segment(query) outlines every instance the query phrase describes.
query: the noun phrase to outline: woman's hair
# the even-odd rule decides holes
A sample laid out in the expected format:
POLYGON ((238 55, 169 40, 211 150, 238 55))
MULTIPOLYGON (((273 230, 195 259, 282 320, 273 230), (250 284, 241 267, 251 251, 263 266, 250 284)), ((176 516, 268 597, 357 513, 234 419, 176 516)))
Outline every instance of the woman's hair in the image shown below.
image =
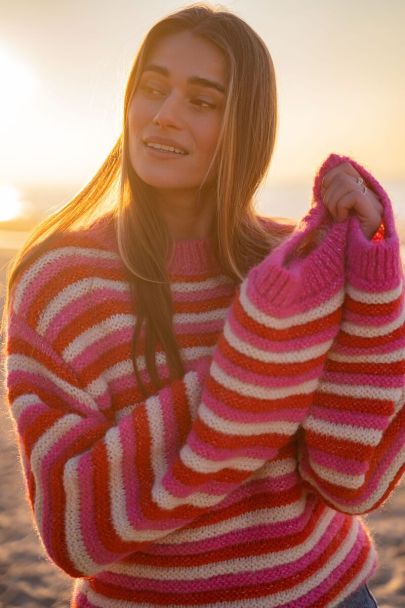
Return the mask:
POLYGON ((16 258, 10 270, 5 310, 9 307, 10 292, 16 277, 28 263, 34 246, 57 233, 82 227, 110 209, 115 226, 119 252, 129 276, 136 323, 132 343, 134 370, 141 388, 147 393, 138 370, 137 355, 144 351, 146 366, 154 388, 161 386, 155 359, 156 351, 162 349, 166 354, 171 378, 182 377, 184 370, 172 323, 173 312, 167 265, 173 243, 155 202, 154 190, 137 176, 130 163, 128 144, 128 115, 131 99, 138 85, 147 58, 158 41, 176 32, 189 31, 215 45, 225 56, 228 76, 227 91, 222 128, 213 161, 215 168, 215 184, 201 185, 201 190, 209 188, 216 206, 212 240, 213 252, 225 274, 237 281, 241 280, 250 266, 258 262, 291 230, 290 226, 273 222, 271 230, 255 212, 252 199, 268 168, 275 143, 277 120, 276 84, 273 63, 266 45, 250 26, 234 14, 205 5, 193 5, 168 16, 152 27, 141 46, 130 73, 125 94, 122 134, 96 175, 69 203, 38 225, 16 258))

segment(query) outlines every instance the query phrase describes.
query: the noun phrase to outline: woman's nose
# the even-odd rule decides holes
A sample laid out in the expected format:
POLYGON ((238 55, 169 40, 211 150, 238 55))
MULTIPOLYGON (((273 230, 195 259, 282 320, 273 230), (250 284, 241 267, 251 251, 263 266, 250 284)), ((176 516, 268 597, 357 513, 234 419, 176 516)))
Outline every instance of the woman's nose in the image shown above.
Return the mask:
POLYGON ((181 114, 181 104, 179 99, 174 93, 165 97, 153 119, 153 123, 162 127, 169 127, 180 128, 182 123, 181 114))

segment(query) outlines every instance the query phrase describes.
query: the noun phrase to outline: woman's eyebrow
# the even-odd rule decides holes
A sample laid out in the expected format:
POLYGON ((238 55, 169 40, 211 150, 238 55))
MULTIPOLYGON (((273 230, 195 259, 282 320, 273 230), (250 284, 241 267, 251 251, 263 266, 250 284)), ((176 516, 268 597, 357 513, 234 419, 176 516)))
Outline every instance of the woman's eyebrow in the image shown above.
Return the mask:
MULTIPOLYGON (((197 76, 191 76, 188 80, 189 83, 193 85, 197 85, 210 88, 217 90, 222 93, 225 93, 225 87, 221 83, 203 77, 197 76)), ((165 77, 169 77, 169 71, 166 67, 155 64, 147 64, 144 69, 144 72, 151 71, 159 74, 165 77)))

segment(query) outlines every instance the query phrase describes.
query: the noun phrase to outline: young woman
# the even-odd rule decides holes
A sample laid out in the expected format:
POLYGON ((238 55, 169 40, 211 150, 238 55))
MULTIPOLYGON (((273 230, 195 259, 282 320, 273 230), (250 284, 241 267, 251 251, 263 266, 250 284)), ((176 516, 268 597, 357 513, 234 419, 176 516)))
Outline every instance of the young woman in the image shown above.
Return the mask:
POLYGON ((256 215, 252 201, 271 159, 276 133, 276 86, 271 58, 262 40, 236 15, 196 5, 160 21, 148 34, 135 61, 126 90, 122 136, 92 182, 62 210, 42 223, 20 254, 10 275, 7 308, 7 387, 35 522, 47 553, 59 567, 76 579, 72 604, 76 608, 222 607, 227 608, 376 606, 366 586, 376 567, 375 549, 360 515, 378 507, 390 495, 404 468, 404 298, 398 239, 388 196, 376 180, 354 160, 331 154, 315 177, 312 207, 296 229, 256 215))

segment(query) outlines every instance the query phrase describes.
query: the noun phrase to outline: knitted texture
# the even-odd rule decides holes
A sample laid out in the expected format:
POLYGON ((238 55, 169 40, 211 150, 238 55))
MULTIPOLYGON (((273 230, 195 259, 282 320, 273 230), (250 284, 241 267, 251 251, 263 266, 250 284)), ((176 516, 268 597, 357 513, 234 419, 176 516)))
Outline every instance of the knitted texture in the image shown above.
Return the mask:
MULTIPOLYGON (((135 320, 126 273, 120 260, 111 217, 85 230, 61 235, 39 248, 13 288, 7 338, 7 388, 36 527, 48 555, 63 570, 77 579, 71 606, 79 608, 151 608, 156 606, 239 608, 336 606, 369 579, 376 565, 375 550, 362 520, 352 515, 374 509, 391 493, 404 468, 404 294, 398 242, 388 196, 365 169, 351 161, 384 204, 384 239, 367 242, 356 220, 333 224, 321 202, 319 186, 325 172, 348 158, 331 154, 315 178, 312 208, 292 235, 249 272, 239 287, 221 273, 204 240, 177 242, 169 268, 174 306, 174 326, 186 371, 184 378, 170 382, 164 353, 158 351, 156 357, 164 388, 144 400, 135 379, 131 358, 131 341, 135 320), (301 245, 312 241, 312 246, 300 255, 301 245)), ((138 360, 144 382, 149 382, 142 353, 138 360)))

